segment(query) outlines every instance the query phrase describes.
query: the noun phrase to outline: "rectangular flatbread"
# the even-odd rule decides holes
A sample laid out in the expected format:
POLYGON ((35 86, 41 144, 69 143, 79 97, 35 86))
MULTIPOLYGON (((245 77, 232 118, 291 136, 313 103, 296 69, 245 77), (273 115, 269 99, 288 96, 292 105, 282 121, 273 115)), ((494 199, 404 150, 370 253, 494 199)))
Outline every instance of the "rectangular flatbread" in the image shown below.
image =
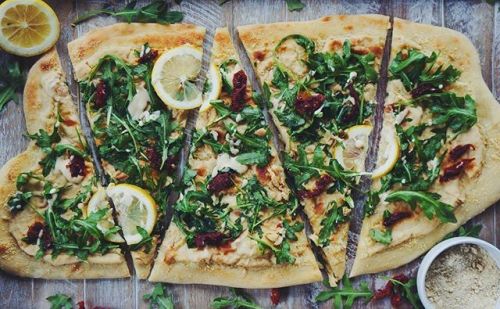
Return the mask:
POLYGON ((176 47, 187 45, 201 50, 205 32, 204 28, 188 24, 161 25, 159 24, 119 23, 109 26, 95 29, 68 44, 69 52, 74 69, 75 77, 80 82, 80 88, 102 163, 107 175, 114 184, 128 183, 137 186, 149 192, 157 203, 159 216, 151 235, 141 235, 143 241, 129 241, 129 245, 138 277, 143 279, 147 277, 150 271, 162 227, 160 223, 167 207, 167 198, 173 187, 173 179, 179 158, 179 153, 184 141, 183 131, 188 112, 167 108, 157 96, 152 86, 151 75, 152 67, 157 56, 176 47), (146 241, 149 237, 153 239, 146 241))
POLYGON ((238 30, 240 38, 264 88, 270 88, 271 112, 285 146, 284 167, 293 177, 296 190, 313 230, 311 238, 322 250, 332 286, 342 277, 345 270, 346 249, 350 214, 353 207, 352 191, 357 184, 359 173, 363 171, 369 136, 372 126, 377 81, 389 20, 387 16, 375 15, 360 15, 356 16, 328 16, 312 21, 239 26, 238 30))
POLYGON ((209 82, 205 87, 207 95, 212 95, 201 108, 192 139, 192 147, 183 182, 187 187, 175 205, 173 219, 162 243, 149 280, 185 284, 190 283, 220 285, 247 288, 271 288, 310 283, 321 280, 321 274, 304 232, 304 225, 296 212, 298 203, 287 186, 283 169, 271 141, 271 134, 259 104, 252 96, 252 92, 233 45, 227 28, 220 28, 216 31, 212 53, 209 82))
POLYGON ((495 181, 500 167, 499 151, 500 131, 500 107, 484 82, 477 52, 470 41, 462 34, 450 29, 414 23, 395 18, 389 74, 388 95, 385 102, 384 121, 378 159, 380 164, 393 154, 395 143, 399 149, 398 159, 388 173, 382 177, 374 180, 371 191, 371 200, 368 204, 351 276, 378 272, 398 267, 412 261, 440 241, 447 235, 500 199, 500 188, 495 181))
POLYGON ((105 230, 99 228, 99 223, 112 219, 110 207, 91 214, 90 200, 99 190, 91 159, 85 143, 80 136, 81 131, 77 113, 69 92, 57 53, 55 49, 42 56, 33 66, 29 72, 24 90, 24 110, 28 135, 32 140, 25 151, 12 159, 0 170, 0 215, 2 219, 0 223, 0 269, 19 276, 52 279, 128 278, 129 272, 119 243, 111 241, 111 237, 121 237, 115 233, 105 234, 105 230))

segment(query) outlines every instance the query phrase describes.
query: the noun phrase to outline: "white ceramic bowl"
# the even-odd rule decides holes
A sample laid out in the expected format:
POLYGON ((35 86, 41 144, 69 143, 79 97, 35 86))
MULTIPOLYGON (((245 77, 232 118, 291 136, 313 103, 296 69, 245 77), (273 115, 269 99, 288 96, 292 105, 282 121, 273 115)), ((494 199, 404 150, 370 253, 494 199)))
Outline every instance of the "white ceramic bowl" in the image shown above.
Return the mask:
MULTIPOLYGON (((423 305, 427 309, 432 309, 434 307, 427 297, 425 287, 425 277, 430 266, 437 256, 441 254, 444 251, 453 246, 461 244, 474 244, 486 250, 497 264, 497 267, 500 267, 500 250, 493 245, 485 241, 476 238, 468 237, 455 237, 441 242, 435 246, 427 253, 422 261, 417 274, 417 288, 420 299, 423 305)), ((499 308, 500 300, 497 300, 497 308, 499 308)))

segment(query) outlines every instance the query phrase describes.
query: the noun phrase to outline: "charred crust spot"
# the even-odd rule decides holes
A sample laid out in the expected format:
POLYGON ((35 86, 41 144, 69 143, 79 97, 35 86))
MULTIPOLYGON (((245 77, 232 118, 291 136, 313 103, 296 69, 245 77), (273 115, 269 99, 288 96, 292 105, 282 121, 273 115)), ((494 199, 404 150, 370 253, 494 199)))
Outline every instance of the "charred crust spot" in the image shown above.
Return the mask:
POLYGON ((352 31, 353 30, 353 26, 352 25, 348 25, 344 27, 344 30, 348 31, 352 31))
POLYGON ((326 22, 332 21, 331 20, 331 16, 326 16, 322 18, 321 21, 326 22))

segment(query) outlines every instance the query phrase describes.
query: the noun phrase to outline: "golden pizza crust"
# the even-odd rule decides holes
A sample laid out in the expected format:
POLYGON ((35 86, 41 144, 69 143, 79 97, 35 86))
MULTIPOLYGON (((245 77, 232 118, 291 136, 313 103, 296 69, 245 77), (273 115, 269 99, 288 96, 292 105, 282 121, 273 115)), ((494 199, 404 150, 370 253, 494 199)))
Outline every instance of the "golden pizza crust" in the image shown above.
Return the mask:
MULTIPOLYGON (((260 82, 270 84, 273 77, 274 62, 273 57, 275 47, 281 39, 288 35, 295 34, 301 34, 314 41, 316 45, 316 50, 333 52, 339 50, 346 39, 350 39, 353 49, 362 53, 372 53, 376 56, 375 65, 377 71, 379 67, 383 52, 387 30, 390 26, 389 17, 380 15, 341 15, 337 16, 327 16, 317 20, 301 22, 288 22, 259 25, 253 25, 241 26, 237 28, 239 36, 254 67, 260 82)), ((345 271, 345 260, 349 225, 343 223, 331 237, 330 244, 322 248, 326 268, 330 278, 330 284, 335 285, 337 281, 341 279, 345 271)), ((328 203, 335 200, 341 203, 344 199, 336 194, 330 194, 324 193, 313 199, 307 199, 303 201, 305 211, 310 221, 314 234, 311 238, 317 238, 321 229, 321 222, 327 210, 328 203)), ((296 152, 297 147, 296 143, 290 142, 290 138, 286 127, 282 125, 275 115, 271 112, 274 121, 278 128, 281 140, 285 143, 286 153, 296 152)), ((273 102, 274 106, 271 110, 277 107, 278 102, 273 102)), ((305 150, 312 153, 313 149, 305 150)), ((377 87, 373 87, 373 94, 377 87)))
MULTIPOLYGON (((395 18, 392 57, 401 49, 415 47, 430 55, 432 51, 438 52, 444 63, 448 63, 463 71, 460 79, 451 86, 451 90, 459 95, 469 94, 476 102, 478 121, 477 126, 484 144, 482 166, 477 177, 458 179, 463 186, 462 193, 464 197, 464 203, 456 207, 454 212, 458 222, 444 224, 437 222, 428 223, 434 225, 427 232, 410 235, 393 246, 382 247, 374 251, 372 242, 368 235, 371 226, 369 218, 364 221, 357 250, 356 258, 350 276, 355 276, 368 273, 374 273, 398 267, 415 259, 443 239, 444 236, 453 231, 500 199, 500 188, 497 184, 497 176, 500 166, 500 121, 497 117, 500 113, 500 106, 488 88, 482 77, 478 53, 470 41, 462 34, 450 29, 415 23, 395 18)), ((408 228, 425 219, 411 218, 397 224, 408 228)))
POLYGON ((140 51, 142 46, 146 43, 149 43, 150 47, 159 51, 160 54, 167 50, 186 44, 188 44, 201 49, 205 33, 205 28, 190 24, 177 24, 165 25, 150 23, 118 23, 110 26, 100 27, 90 31, 83 36, 69 43, 68 46, 69 53, 75 74, 75 78, 79 81, 84 79, 90 71, 93 66, 104 56, 108 54, 114 55, 125 60, 131 61, 136 59, 134 52, 135 50, 140 51))

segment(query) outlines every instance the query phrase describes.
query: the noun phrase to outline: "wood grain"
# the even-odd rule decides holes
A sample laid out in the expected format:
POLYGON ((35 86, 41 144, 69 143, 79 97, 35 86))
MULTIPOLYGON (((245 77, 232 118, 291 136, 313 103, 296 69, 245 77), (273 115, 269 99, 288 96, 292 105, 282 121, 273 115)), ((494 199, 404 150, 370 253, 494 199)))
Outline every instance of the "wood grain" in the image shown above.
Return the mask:
MULTIPOLYGON (((302 0, 307 6, 300 12, 288 12, 284 1, 237 0, 231 1, 221 6, 215 1, 184 0, 180 5, 173 4, 174 9, 182 10, 186 13, 185 21, 202 25, 208 29, 205 44, 204 64, 208 63, 215 27, 228 26, 233 32, 236 26, 245 24, 305 20, 312 19, 331 14, 351 14, 372 13, 391 14, 395 16, 419 22, 446 26, 462 32, 470 38, 479 50, 484 78, 498 99, 500 92, 500 26, 499 3, 493 7, 479 0, 472 1, 418 0, 405 1, 401 0, 361 0, 341 1, 302 0)), ((147 304, 142 299, 142 294, 151 292, 153 285, 146 281, 140 281, 135 278, 115 280, 79 280, 53 281, 15 278, 0 272, 0 308, 50 308, 45 298, 56 293, 67 293, 76 301, 84 300, 88 306, 104 306, 114 308, 146 308, 147 304)), ((115 19, 108 17, 97 17, 74 28, 69 25, 74 18, 87 10, 102 7, 102 1, 61 1, 53 0, 49 2, 58 14, 62 28, 62 34, 57 46, 62 58, 63 67, 70 77, 70 64, 66 49, 66 43, 93 28, 114 23, 115 19)), ((0 166, 23 150, 28 142, 23 135, 26 129, 21 105, 9 104, 5 110, 0 113, 0 166)), ((176 308, 208 308, 211 300, 217 296, 230 296, 229 289, 222 287, 183 285, 168 285, 168 289, 174 296, 176 308)), ((322 288, 321 283, 282 289, 282 301, 276 308, 331 308, 331 303, 317 305, 313 299, 322 288)), ((472 221, 483 224, 482 238, 499 246, 500 238, 500 229, 496 227, 500 219, 500 206, 495 205, 472 221)), ((376 275, 364 276, 354 279, 355 284, 361 280, 368 280, 372 288, 379 288, 383 283, 381 276, 399 272, 414 272, 420 261, 416 261, 400 269, 376 275)), ((264 309, 271 307, 269 290, 247 290, 264 309)), ((389 306, 387 302, 365 304, 357 303, 355 308, 385 308, 389 306)), ((70 88, 75 97, 75 103, 79 99, 77 86, 72 78, 67 78, 70 88)), ((27 69, 36 59, 22 60, 23 68, 27 69)), ((0 53, 1 61, 9 61, 11 57, 0 53)), ((139 1, 140 6, 150 1, 139 1)), ((123 1, 114 1, 119 5, 123 1)))

